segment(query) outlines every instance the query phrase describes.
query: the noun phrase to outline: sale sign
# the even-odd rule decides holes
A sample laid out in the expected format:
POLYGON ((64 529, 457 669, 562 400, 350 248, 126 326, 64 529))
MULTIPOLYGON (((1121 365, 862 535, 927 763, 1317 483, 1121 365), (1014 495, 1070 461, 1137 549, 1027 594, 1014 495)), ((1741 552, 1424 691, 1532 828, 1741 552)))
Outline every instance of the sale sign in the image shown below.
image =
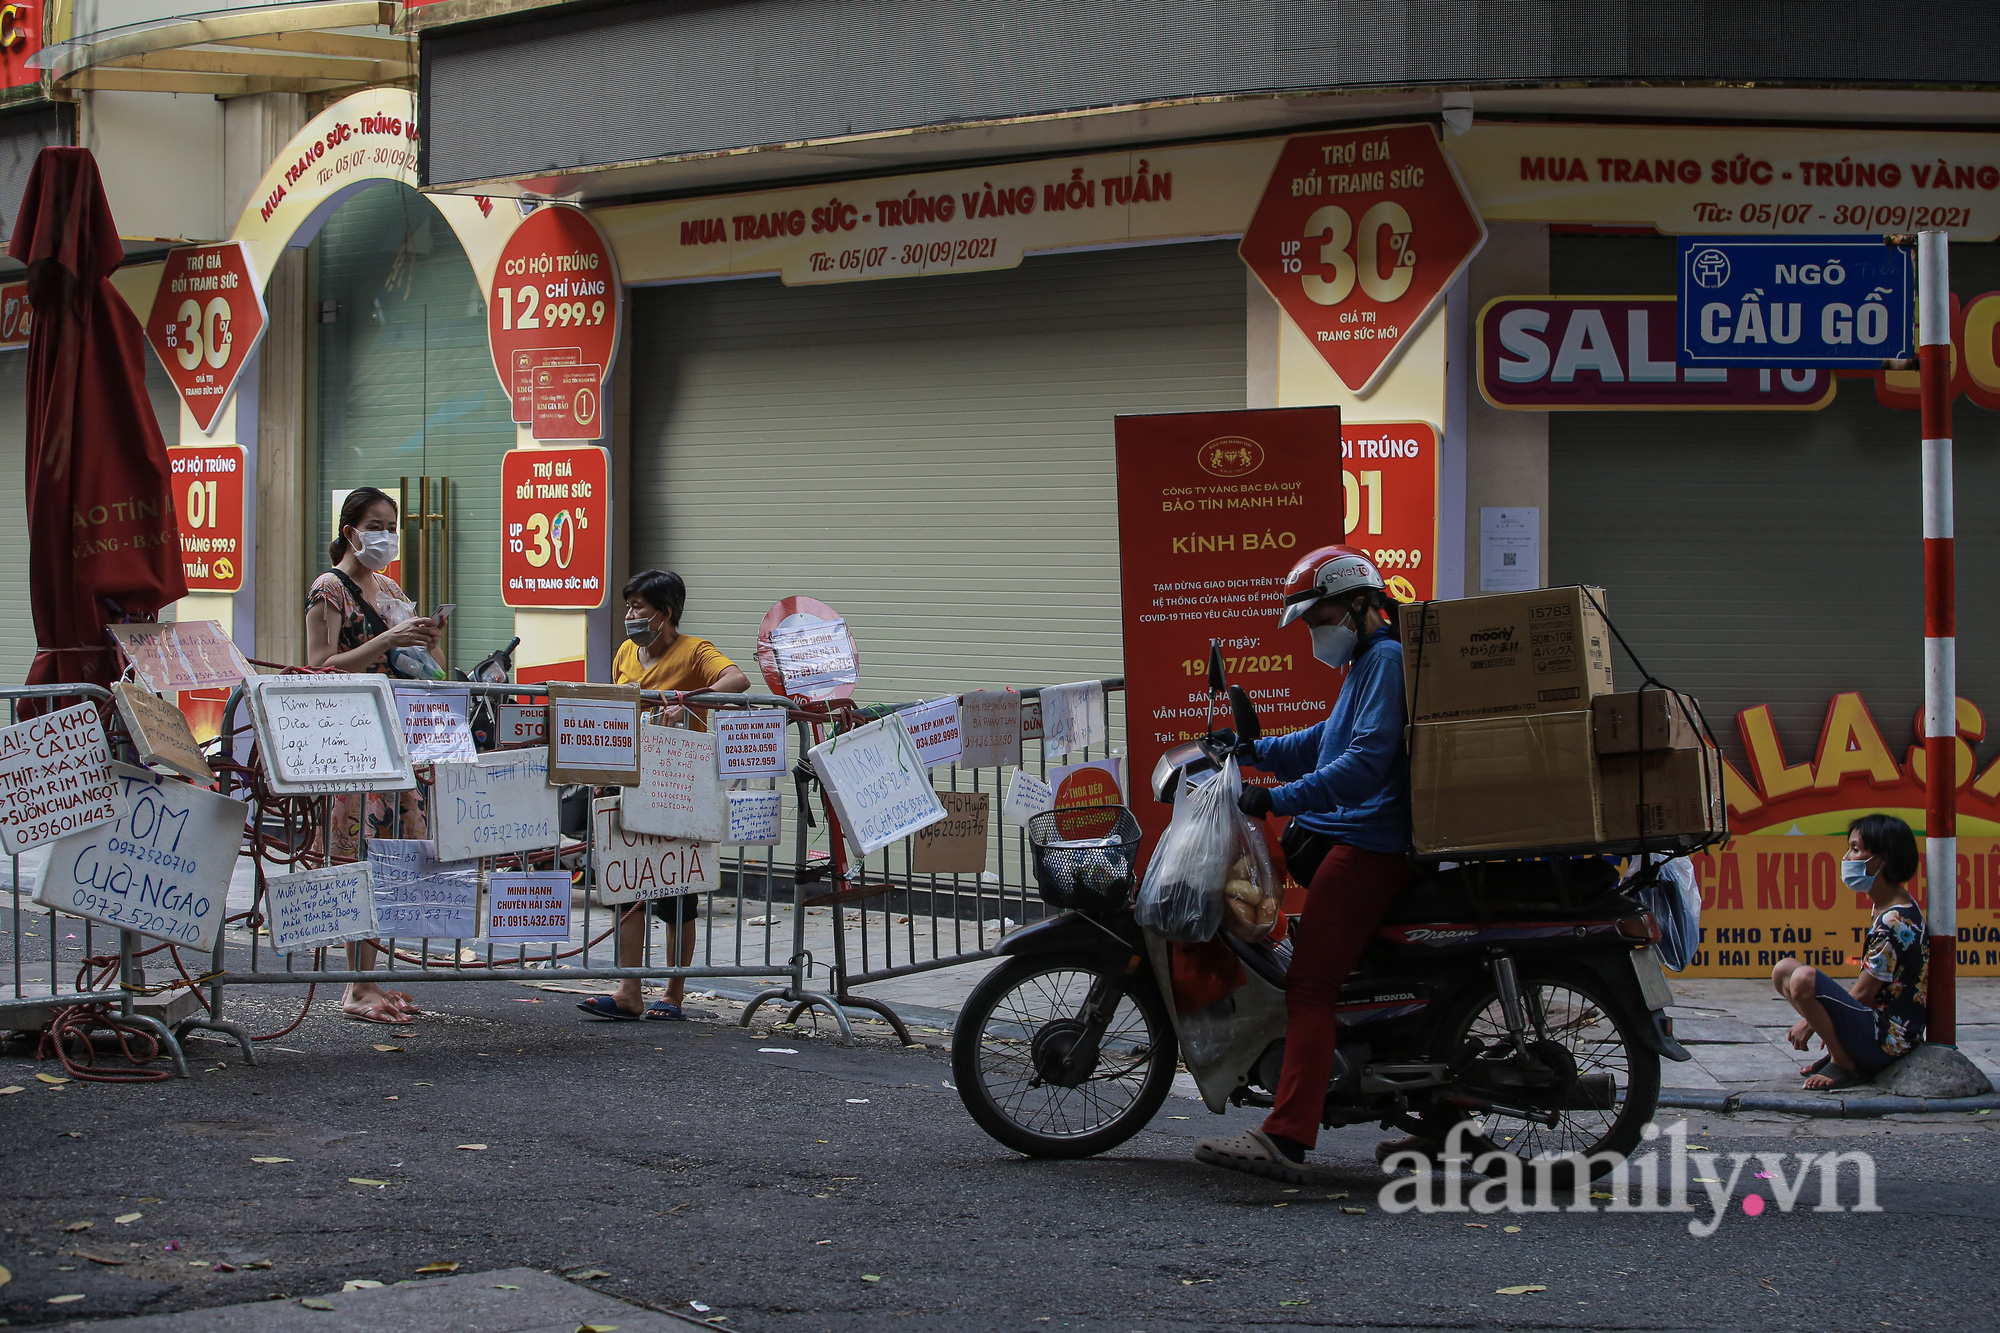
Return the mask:
POLYGON ((497 263, 488 305, 489 342, 496 373, 514 404, 514 420, 530 425, 536 440, 593 440, 603 436, 602 383, 617 346, 620 322, 619 279, 611 249, 592 219, 578 208, 547 204, 526 216, 508 240, 497 263))
POLYGON ((149 340, 201 431, 209 432, 269 322, 264 301, 242 241, 170 249, 145 329, 149 340))
POLYGON ((238 445, 194 445, 168 449, 173 495, 180 526, 185 580, 190 591, 235 592, 243 586, 245 549, 245 480, 247 465, 245 450, 238 445))
POLYGON ((503 602, 514 607, 593 609, 603 604, 608 573, 608 467, 606 451, 593 447, 516 449, 503 455, 501 519, 503 524, 502 565, 503 602))
POLYGON ((1239 247, 1240 256, 1349 389, 1364 393, 1371 389, 1442 301, 1448 288, 1484 242, 1486 230, 1452 163, 1429 125, 1402 125, 1294 137, 1286 142, 1239 247))
POLYGON ((27 296, 27 286, 24 281, 0 285, 0 349, 20 348, 28 345, 33 323, 33 310, 27 296))

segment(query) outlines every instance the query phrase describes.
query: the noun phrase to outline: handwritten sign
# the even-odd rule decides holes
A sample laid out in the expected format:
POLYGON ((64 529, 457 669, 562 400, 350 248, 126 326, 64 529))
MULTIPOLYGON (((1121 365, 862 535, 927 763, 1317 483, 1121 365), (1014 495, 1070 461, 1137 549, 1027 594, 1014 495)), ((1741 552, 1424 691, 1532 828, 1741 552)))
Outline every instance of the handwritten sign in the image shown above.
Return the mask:
POLYGON ((477 752, 470 728, 471 694, 466 689, 422 690, 397 686, 395 692, 406 750, 412 764, 475 760, 477 752))
POLYGON ((922 830, 913 838, 911 871, 918 874, 977 873, 986 868, 990 819, 990 796, 986 793, 942 791, 936 794, 947 813, 946 818, 922 830))
POLYGON ((788 695, 811 699, 830 697, 840 686, 858 684, 858 660, 854 643, 842 617, 783 626, 771 631, 770 640, 788 695))
POLYGON ((137 676, 150 692, 160 694, 219 687, 231 687, 257 675, 221 626, 212 620, 164 624, 152 623, 107 625, 137 676))
POLYGON ((551 776, 553 782, 630 786, 640 782, 639 729, 640 691, 635 687, 550 682, 548 686, 548 740, 551 776))
POLYGON ((723 802, 715 768, 713 734, 641 723, 640 781, 636 787, 627 786, 622 793, 621 821, 630 831, 707 842, 719 842, 723 832, 723 802))
POLYGON ((369 673, 301 676, 264 676, 249 682, 252 718, 270 790, 282 795, 405 790, 415 787, 415 778, 404 748, 397 706, 389 678, 369 673))
POLYGON ((493 942, 568 941, 570 933, 571 879, 568 871, 493 872, 488 879, 489 900, 486 935, 493 942))
POLYGON ((1053 808, 1054 794, 1051 786, 1023 769, 1016 769, 1010 781, 1001 813, 1002 821, 1025 828, 1033 816, 1053 808))
POLYGON ((373 880, 369 863, 361 862, 325 867, 266 879, 265 904, 272 948, 280 954, 290 954, 377 936, 373 880))
POLYGON ((213 779, 213 774, 184 714, 174 705, 149 692, 135 682, 120 681, 111 686, 114 699, 141 761, 151 767, 168 769, 205 785, 213 779))
POLYGON ((929 769, 956 762, 963 750, 958 698, 948 696, 904 711, 901 715, 924 768, 929 769))
POLYGON ((1021 758, 1022 724, 1022 699, 1016 691, 975 691, 960 695, 959 706, 962 752, 958 762, 962 768, 1019 766, 1021 758))
POLYGON ((832 799, 843 829, 860 856, 866 856, 947 816, 934 793, 899 714, 893 714, 812 748, 808 759, 832 799))
POLYGON ((118 787, 111 773, 109 751, 96 703, 84 703, 0 729, 0 848, 13 855, 116 820, 120 813, 115 798, 118 787))
POLYGON ((1040 695, 1044 753, 1052 757, 1104 743, 1109 735, 1104 685, 1100 681, 1092 680, 1042 688, 1040 695))
POLYGON ((227 891, 242 839, 249 805, 130 765, 112 764, 121 814, 114 823, 71 836, 55 844, 35 900, 44 905, 156 938, 205 950, 213 947, 226 909, 227 891))
POLYGON ((787 738, 787 714, 780 709, 737 711, 718 710, 713 716, 718 776, 723 780, 784 775, 789 769, 787 738))
POLYGON ((713 891, 720 886, 719 848, 716 844, 637 833, 623 827, 619 821, 620 799, 603 798, 593 802, 594 831, 592 861, 601 903, 631 902, 713 891))
POLYGON ((724 841, 733 845, 777 845, 781 840, 783 794, 775 789, 727 792, 728 827, 724 841))
POLYGON ((1124 803, 1121 759, 1115 756, 1108 759, 1077 764, 1051 767, 1049 771, 1049 783, 1053 791, 1053 809, 1066 809, 1084 806, 1120 805, 1124 803))
POLYGON ((496 747, 503 748, 531 745, 541 746, 546 743, 546 707, 542 705, 526 705, 502 704, 497 707, 497 726, 496 747))
POLYGON ((368 863, 372 869, 374 911, 380 934, 388 938, 476 938, 479 929, 477 860, 441 862, 435 858, 435 844, 431 840, 401 839, 369 839, 368 863))
POLYGON ((560 845, 559 789, 549 786, 547 754, 531 750, 490 753, 471 763, 442 763, 435 766, 432 823, 438 859, 452 861, 550 848, 560 845))

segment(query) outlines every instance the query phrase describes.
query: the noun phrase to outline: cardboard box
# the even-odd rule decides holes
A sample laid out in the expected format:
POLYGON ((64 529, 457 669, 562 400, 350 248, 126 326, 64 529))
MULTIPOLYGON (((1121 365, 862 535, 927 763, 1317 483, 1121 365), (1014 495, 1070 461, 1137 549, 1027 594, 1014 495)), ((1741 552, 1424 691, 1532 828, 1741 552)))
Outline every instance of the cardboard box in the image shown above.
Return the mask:
POLYGON ((1602 695, 1591 701, 1596 721, 1596 745, 1599 754, 1617 754, 1647 751, 1695 749, 1705 743, 1700 726, 1678 696, 1656 688, 1642 691, 1602 695))
POLYGON ((1716 749, 1703 745, 1697 747, 1603 756, 1598 760, 1604 821, 1609 841, 1620 841, 1724 831, 1726 824, 1721 757, 1716 749))
POLYGON ((1559 713, 1412 724, 1408 733, 1412 778, 1413 843, 1418 854, 1470 853, 1588 845, 1605 841, 1598 759, 1593 740, 1593 713, 1588 708, 1559 713))
POLYGON ((1574 586, 1476 598, 1413 604, 1403 609, 1400 619, 1410 717, 1412 723, 1589 710, 1595 697, 1613 692, 1609 631, 1599 610, 1606 603, 1602 590, 1574 586))

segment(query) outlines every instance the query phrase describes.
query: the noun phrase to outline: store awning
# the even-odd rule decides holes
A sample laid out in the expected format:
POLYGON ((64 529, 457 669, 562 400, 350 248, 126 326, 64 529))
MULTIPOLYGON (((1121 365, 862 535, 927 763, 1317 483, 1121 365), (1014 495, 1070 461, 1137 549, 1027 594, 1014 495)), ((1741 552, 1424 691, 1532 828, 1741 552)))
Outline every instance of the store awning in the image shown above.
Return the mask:
POLYGON ((391 35, 402 6, 394 0, 309 0, 208 12, 110 28, 46 46, 27 63, 42 70, 49 91, 105 90, 201 94, 229 97, 268 92, 313 93, 416 80, 416 38, 391 35))

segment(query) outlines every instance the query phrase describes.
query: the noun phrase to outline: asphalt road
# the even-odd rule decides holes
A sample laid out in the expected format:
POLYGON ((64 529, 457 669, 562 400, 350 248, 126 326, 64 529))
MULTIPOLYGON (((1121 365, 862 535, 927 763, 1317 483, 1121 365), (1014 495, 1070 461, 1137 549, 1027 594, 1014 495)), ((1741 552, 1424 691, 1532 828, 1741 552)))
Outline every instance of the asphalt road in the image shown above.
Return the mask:
MULTIPOLYGON (((0 1136, 1 1314, 15 1326, 338 1291, 345 1280, 400 1281, 425 1264, 548 1270, 632 1302, 761 1330, 1086 1328, 1125 1332, 1227 1327, 1992 1328, 2000 1196, 2000 1114, 1891 1124, 1693 1117, 1689 1137, 1717 1154, 1865 1149, 1875 1160, 1882 1213, 1814 1213, 1815 1187, 1792 1213, 1731 1211, 1712 1238, 1689 1235, 1687 1213, 1387 1214, 1368 1127, 1327 1135, 1316 1181, 1298 1192, 1193 1164, 1193 1139, 1252 1116, 1215 1117, 1175 1097, 1147 1131, 1110 1156, 1068 1164, 1024 1160, 985 1138, 957 1103, 941 1033, 918 1033, 934 1049, 906 1050, 880 1035, 849 1051, 811 1034, 721 1022, 601 1024, 582 1020, 570 996, 496 984, 424 988, 430 1015, 399 1030, 342 1021, 326 1004, 247 1069, 232 1048, 196 1042, 193 1080, 133 1086, 43 1085, 18 1047, 0 1063, 0 1136)), ((238 1015, 279 1027, 298 1001, 268 992, 239 1005, 238 1015)))

